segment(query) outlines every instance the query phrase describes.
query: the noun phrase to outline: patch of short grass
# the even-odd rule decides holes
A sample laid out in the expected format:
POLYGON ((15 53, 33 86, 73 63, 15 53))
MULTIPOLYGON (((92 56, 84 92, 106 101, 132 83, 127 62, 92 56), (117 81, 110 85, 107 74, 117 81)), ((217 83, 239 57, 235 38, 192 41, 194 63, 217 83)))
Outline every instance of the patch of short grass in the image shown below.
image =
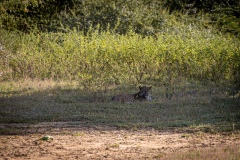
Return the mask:
POLYGON ((166 159, 185 160, 197 160, 201 159, 216 160, 214 159, 223 160, 227 160, 240 159, 240 147, 236 145, 229 145, 231 146, 219 147, 215 148, 197 149, 193 149, 187 152, 174 154, 170 155, 169 153, 167 156, 163 156, 162 159, 166 159))
POLYGON ((112 148, 119 148, 119 144, 117 143, 113 143, 115 144, 109 144, 106 148, 106 150, 110 150, 112 148))
POLYGON ((188 94, 190 92, 184 92, 183 96, 174 95, 171 99, 166 99, 164 92, 164 87, 160 87, 154 86, 152 91, 153 101, 129 103, 111 102, 111 95, 122 93, 133 93, 137 91, 138 87, 127 86, 123 89, 115 86, 108 90, 103 90, 93 91, 87 90, 82 87, 76 82, 66 82, 44 81, 28 81, 5 83, 0 85, 1 90, 0 101, 0 123, 29 123, 46 122, 69 121, 79 121, 89 126, 96 125, 105 125, 128 129, 136 129, 149 127, 161 130, 162 129, 173 128, 181 130, 189 129, 202 132, 215 133, 221 131, 235 131, 240 129, 240 122, 239 98, 229 98, 223 87, 217 92, 210 94, 210 87, 202 85, 194 87, 183 86, 186 90, 197 89, 198 93, 188 94), (29 90, 24 88, 32 88, 29 90))

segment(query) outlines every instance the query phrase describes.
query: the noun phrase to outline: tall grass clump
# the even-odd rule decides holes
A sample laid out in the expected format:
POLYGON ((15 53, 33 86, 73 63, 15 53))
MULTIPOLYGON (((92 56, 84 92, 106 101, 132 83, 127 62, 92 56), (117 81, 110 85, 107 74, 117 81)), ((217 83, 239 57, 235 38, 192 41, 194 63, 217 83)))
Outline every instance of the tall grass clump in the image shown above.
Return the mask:
POLYGON ((200 28, 193 24, 183 24, 177 23, 153 36, 142 36, 130 30, 126 35, 121 35, 113 32, 109 29, 100 33, 98 27, 94 29, 90 29, 87 34, 73 29, 65 33, 41 32, 36 31, 26 34, 14 32, 0 31, 3 36, 0 43, 3 47, 0 52, 1 54, 1 80, 30 78, 37 79, 62 79, 79 80, 84 86, 99 85, 119 84, 124 82, 135 83, 158 82, 163 83, 182 77, 189 79, 193 79, 220 82, 225 80, 230 81, 234 75, 235 68, 239 66, 240 52, 240 40, 230 36, 218 34, 213 32, 209 29, 200 28))

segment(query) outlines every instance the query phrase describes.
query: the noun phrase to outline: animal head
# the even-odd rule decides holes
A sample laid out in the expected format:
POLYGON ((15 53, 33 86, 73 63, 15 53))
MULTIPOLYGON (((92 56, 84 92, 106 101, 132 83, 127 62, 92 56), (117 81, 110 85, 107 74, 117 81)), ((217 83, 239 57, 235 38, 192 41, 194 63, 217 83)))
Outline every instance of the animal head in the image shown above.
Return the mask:
POLYGON ((134 98, 139 100, 143 100, 147 99, 147 100, 151 101, 152 99, 149 93, 152 87, 151 85, 150 87, 144 86, 139 86, 139 90, 140 90, 138 93, 134 94, 134 98))

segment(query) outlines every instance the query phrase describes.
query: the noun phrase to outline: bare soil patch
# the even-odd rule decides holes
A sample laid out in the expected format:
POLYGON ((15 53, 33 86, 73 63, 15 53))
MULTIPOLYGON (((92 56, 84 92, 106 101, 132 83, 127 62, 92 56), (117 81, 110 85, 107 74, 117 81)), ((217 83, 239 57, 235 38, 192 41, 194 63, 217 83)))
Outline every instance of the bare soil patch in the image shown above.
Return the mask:
MULTIPOLYGON (((46 122, 32 125, 20 124, 1 124, 0 127, 3 130, 14 131, 15 135, 5 134, 7 135, 0 135, 0 158, 7 159, 76 159, 158 159, 167 159, 173 155, 184 153, 195 150, 202 150, 203 154, 206 150, 227 147, 238 147, 235 154, 237 154, 240 158, 240 150, 238 146, 240 145, 240 133, 214 134, 200 132, 179 132, 172 130, 159 131, 153 129, 131 130, 127 130, 109 127, 100 126, 92 127, 88 127, 76 122, 46 122), (53 140, 46 141, 40 140, 44 135, 49 135, 53 137, 53 140)), ((227 157, 219 157, 223 159, 227 157)))

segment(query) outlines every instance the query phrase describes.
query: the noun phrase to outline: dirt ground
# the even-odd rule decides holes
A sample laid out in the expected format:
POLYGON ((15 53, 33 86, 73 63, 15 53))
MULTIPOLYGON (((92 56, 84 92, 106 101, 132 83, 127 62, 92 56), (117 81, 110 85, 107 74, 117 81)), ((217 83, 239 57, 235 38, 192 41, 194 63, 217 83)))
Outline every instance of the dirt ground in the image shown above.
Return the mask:
POLYGON ((123 130, 115 128, 94 126, 83 126, 72 122, 66 123, 55 122, 53 123, 41 123, 33 125, 17 124, 1 124, 0 127, 3 130, 14 131, 16 135, 0 135, 0 159, 40 159, 44 160, 57 159, 137 159, 165 159, 169 155, 175 153, 182 153, 196 149, 204 149, 222 147, 240 144, 240 134, 211 134, 200 132, 178 132, 171 130, 167 131, 157 131, 152 129, 134 130, 123 130), (44 141, 40 139, 45 135, 49 135, 53 137, 53 140, 44 141))

